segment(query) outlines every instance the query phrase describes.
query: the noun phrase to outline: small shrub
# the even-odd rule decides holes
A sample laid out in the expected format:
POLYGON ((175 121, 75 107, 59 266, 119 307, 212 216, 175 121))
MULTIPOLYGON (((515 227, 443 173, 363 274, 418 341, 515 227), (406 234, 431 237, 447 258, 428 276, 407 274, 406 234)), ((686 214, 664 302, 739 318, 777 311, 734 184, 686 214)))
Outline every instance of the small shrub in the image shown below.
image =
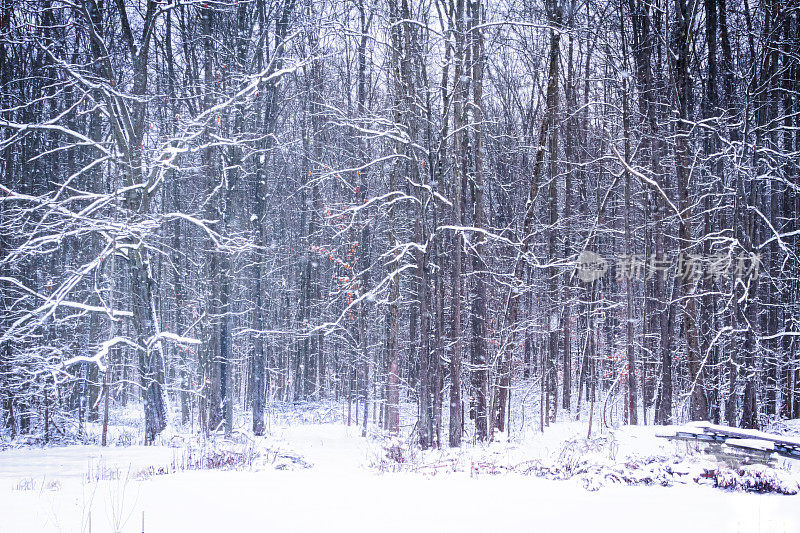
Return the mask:
POLYGON ((411 469, 414 460, 413 453, 397 438, 391 438, 382 442, 373 461, 373 466, 381 472, 394 472, 411 469))
POLYGON ((131 430, 126 428, 121 430, 118 434, 115 441, 116 446, 125 447, 131 446, 138 441, 139 437, 137 432, 131 430))
POLYGON ((119 468, 106 466, 102 461, 93 466, 90 464, 86 475, 86 479, 89 483, 107 480, 119 480, 121 476, 119 468))
POLYGON ((800 489, 797 481, 777 470, 759 465, 750 465, 735 470, 724 468, 704 472, 704 476, 712 481, 715 487, 729 490, 759 493, 774 493, 788 495, 796 495, 800 489))
POLYGON ((43 490, 56 491, 60 490, 62 486, 61 482, 58 480, 49 480, 43 484, 43 490))
POLYGON ((31 491, 36 490, 37 486, 37 481, 33 478, 24 478, 19 480, 14 487, 14 490, 19 491, 31 491))

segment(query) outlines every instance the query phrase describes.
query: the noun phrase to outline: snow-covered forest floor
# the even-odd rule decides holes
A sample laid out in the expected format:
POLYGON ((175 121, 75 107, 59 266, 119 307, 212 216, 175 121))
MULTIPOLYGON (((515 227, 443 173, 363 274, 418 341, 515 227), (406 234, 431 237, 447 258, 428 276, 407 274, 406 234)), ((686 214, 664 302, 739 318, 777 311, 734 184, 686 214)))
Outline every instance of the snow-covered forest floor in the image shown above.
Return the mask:
MULTIPOLYGON (((774 468, 752 466, 739 473, 721 465, 692 445, 656 438, 657 426, 623 427, 613 430, 596 427, 587 440, 588 422, 558 422, 541 433, 536 426, 486 445, 468 444, 458 449, 420 451, 405 439, 389 440, 373 433, 363 439, 360 426, 344 424, 342 406, 316 404, 272 415, 269 436, 255 439, 244 431, 204 442, 189 433, 172 429, 155 447, 78 445, 40 448, 8 446, 0 454, 0 532, 71 531, 115 532, 326 531, 430 530, 449 531, 563 531, 796 531, 800 525, 800 496, 753 493, 765 483, 786 492, 797 492, 800 466, 784 460, 774 468), (732 489, 714 488, 726 482, 732 489)), ((112 442, 125 442, 127 428, 118 425, 111 428, 112 442)), ((782 429, 793 434, 800 426, 784 425, 782 429)))

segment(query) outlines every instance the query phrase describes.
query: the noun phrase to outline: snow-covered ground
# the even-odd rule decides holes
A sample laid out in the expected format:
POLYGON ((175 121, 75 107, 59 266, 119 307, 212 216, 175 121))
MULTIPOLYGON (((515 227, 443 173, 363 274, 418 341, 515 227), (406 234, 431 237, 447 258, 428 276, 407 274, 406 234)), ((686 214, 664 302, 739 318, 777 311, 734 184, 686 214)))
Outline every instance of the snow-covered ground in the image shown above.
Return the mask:
POLYGON ((270 436, 253 441, 241 435, 238 444, 218 445, 215 450, 246 450, 254 459, 239 470, 183 470, 189 453, 182 447, 113 447, 77 446, 43 449, 10 449, 0 452, 0 532, 142 532, 148 532, 353 531, 631 531, 797 532, 800 528, 800 496, 725 491, 691 482, 674 482, 670 486, 603 483, 586 488, 591 472, 560 481, 530 475, 531 464, 541 468, 578 464, 591 458, 596 464, 621 465, 637 457, 682 458, 699 469, 705 460, 686 445, 657 439, 653 427, 622 428, 586 442, 583 423, 560 423, 546 429, 544 435, 533 430, 508 442, 421 453, 401 442, 396 450, 402 462, 387 459, 387 441, 361 438, 361 427, 310 421, 272 425, 270 436))

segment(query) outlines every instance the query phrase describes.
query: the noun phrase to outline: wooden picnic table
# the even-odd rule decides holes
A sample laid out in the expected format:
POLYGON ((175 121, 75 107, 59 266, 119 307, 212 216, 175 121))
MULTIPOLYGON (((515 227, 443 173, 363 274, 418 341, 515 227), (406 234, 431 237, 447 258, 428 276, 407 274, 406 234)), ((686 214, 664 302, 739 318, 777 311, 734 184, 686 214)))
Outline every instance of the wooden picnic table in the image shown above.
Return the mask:
POLYGON ((670 439, 702 442, 708 444, 716 455, 721 453, 724 445, 731 448, 761 462, 769 462, 773 454, 794 459, 800 459, 800 438, 772 434, 756 430, 743 429, 713 424, 706 422, 692 422, 681 426, 666 426, 657 436, 670 439))

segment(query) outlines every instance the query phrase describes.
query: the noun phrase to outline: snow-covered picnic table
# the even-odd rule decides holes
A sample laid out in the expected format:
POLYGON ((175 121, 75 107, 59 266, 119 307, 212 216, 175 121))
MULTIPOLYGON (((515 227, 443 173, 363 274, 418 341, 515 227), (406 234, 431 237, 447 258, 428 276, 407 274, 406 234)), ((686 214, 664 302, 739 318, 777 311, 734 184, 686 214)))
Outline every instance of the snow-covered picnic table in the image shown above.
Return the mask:
POLYGON ((795 459, 800 459, 800 438, 773 434, 757 430, 744 429, 713 424, 708 422, 691 422, 680 426, 667 426, 656 434, 660 437, 675 440, 695 441, 708 444, 713 453, 717 453, 725 446, 762 462, 770 462, 774 455, 795 459))

